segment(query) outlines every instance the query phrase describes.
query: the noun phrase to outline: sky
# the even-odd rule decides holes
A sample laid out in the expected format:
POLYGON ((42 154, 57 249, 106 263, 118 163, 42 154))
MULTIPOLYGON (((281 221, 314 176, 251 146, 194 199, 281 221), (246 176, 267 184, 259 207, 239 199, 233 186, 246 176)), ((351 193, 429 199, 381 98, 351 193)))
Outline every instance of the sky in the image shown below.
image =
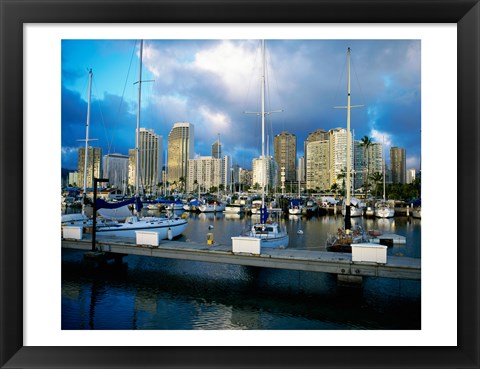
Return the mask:
MULTIPOLYGON (((319 128, 327 130, 347 126, 347 110, 333 107, 347 105, 347 50, 351 47, 351 105, 365 105, 351 110, 351 128, 356 140, 368 135, 374 142, 385 143, 386 160, 388 165, 390 146, 406 148, 407 168, 421 169, 421 40, 266 40, 266 111, 282 111, 266 116, 266 148, 273 156, 273 137, 283 131, 295 134, 297 139, 297 157, 303 156, 303 143, 309 134, 319 128)), ((261 111, 260 78, 262 65, 260 40, 144 40, 143 54, 140 127, 152 129, 162 137, 165 151, 168 135, 175 122, 188 122, 194 125, 195 135, 194 148, 195 156, 211 155, 211 145, 219 138, 222 145, 222 155, 230 155, 234 163, 250 170, 252 158, 260 156, 262 146, 261 121, 258 115, 245 113, 261 111)), ((114 153, 128 155, 128 149, 135 148, 135 137, 139 72, 139 40, 61 40, 61 122, 62 168, 76 170, 78 163, 78 148, 85 146, 89 69, 93 71, 89 133, 92 146, 102 148, 103 154, 114 153)))

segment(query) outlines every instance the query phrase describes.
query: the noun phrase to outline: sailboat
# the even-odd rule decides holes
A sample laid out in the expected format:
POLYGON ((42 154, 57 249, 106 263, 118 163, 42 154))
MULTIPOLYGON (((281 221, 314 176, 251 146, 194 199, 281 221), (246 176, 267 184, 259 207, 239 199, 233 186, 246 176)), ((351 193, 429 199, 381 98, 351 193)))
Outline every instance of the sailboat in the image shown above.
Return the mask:
MULTIPOLYGON (((350 201, 350 217, 358 217, 362 216, 364 211, 365 205, 360 199, 351 196, 350 201)), ((342 215, 345 216, 346 214, 346 201, 344 200, 342 204, 342 215)))
MULTIPOLYGON (((253 224, 249 230, 237 237, 231 237, 234 251, 236 244, 246 243, 250 240, 260 240, 260 249, 265 247, 276 248, 283 248, 288 247, 289 237, 287 230, 277 222, 270 219, 265 202, 265 181, 262 181, 262 201, 260 211, 260 221, 253 224)), ((263 39, 261 44, 262 56, 261 96, 262 112, 261 110, 262 130, 262 154, 261 158, 264 162, 267 158, 265 155, 265 115, 272 113, 273 112, 265 112, 265 43, 263 39)), ((262 175, 265 177, 266 165, 262 165, 262 175)))
POLYGON ((298 181, 298 196, 297 198, 293 198, 289 200, 288 213, 291 215, 302 215, 304 212, 305 207, 305 203, 303 199, 301 197, 300 185, 300 181, 298 181))
MULTIPOLYGON (((149 231, 158 233, 160 239, 171 239, 180 235, 184 232, 188 224, 188 220, 178 217, 139 217, 142 206, 139 195, 139 143, 140 121, 141 88, 142 78, 143 39, 140 44, 140 62, 138 88, 136 142, 136 161, 135 170, 136 174, 135 195, 134 201, 136 210, 136 214, 130 216, 123 222, 106 222, 97 224, 96 235, 100 237, 105 236, 136 237, 136 231, 149 231)), ((97 198, 96 203, 97 209, 108 207, 109 208, 120 208, 133 201, 129 199, 127 202, 110 204, 97 198)))
POLYGON ((347 159, 346 182, 346 198, 344 202, 342 212, 345 218, 345 229, 340 229, 339 227, 337 234, 328 235, 326 242, 327 251, 344 252, 351 252, 351 245, 357 243, 366 241, 364 229, 358 226, 353 230, 351 226, 351 217, 355 216, 358 209, 363 210, 359 200, 351 196, 351 157, 350 116, 350 112, 351 108, 361 107, 364 105, 358 105, 352 106, 350 102, 351 101, 350 74, 350 61, 351 49, 348 48, 347 56, 348 72, 347 97, 347 106, 338 108, 347 108, 347 159))
POLYGON ((386 201, 385 182, 385 159, 383 162, 383 200, 375 204, 375 217, 380 218, 390 218, 394 217, 395 211, 393 207, 386 201))

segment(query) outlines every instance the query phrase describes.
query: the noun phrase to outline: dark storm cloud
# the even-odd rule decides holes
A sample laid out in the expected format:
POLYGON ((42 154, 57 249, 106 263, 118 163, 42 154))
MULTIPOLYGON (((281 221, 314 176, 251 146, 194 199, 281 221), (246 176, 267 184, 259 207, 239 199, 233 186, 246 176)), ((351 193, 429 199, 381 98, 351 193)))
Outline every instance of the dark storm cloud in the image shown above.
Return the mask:
MULTIPOLYGON (((351 77, 352 104, 365 104, 365 107, 352 110, 352 126, 356 138, 374 135, 377 141, 383 136, 389 144, 407 148, 407 155, 412 154, 418 157, 413 161, 420 162, 420 42, 405 40, 358 40, 354 41, 342 40, 319 41, 315 40, 267 40, 267 110, 283 109, 282 113, 268 115, 267 133, 270 142, 274 135, 286 130, 296 135, 298 155, 303 155, 303 142, 309 134, 319 128, 329 129, 346 126, 346 110, 332 108, 338 105, 346 105, 347 95, 346 68, 347 48, 351 47, 352 73, 351 77)), ((175 122, 186 121, 195 124, 195 152, 200 155, 210 155, 211 145, 219 134, 225 154, 244 160, 250 166, 252 156, 259 155, 261 143, 260 118, 243 112, 260 110, 260 62, 259 41, 255 40, 144 41, 144 79, 155 82, 142 84, 142 127, 153 129, 163 137, 165 147, 169 131, 175 122)), ((104 148, 126 154, 133 145, 135 125, 136 93, 133 83, 137 78, 134 71, 128 84, 132 93, 121 99, 121 88, 103 88, 104 96, 96 96, 97 103, 102 107, 102 118, 92 130, 104 148)), ((85 126, 86 102, 70 91, 61 107, 73 111, 62 115, 62 146, 68 146, 67 133, 80 135, 85 126), (80 123, 81 129, 71 127, 80 123)), ((101 43, 104 59, 108 53, 108 45, 112 42, 116 44, 115 53, 119 54, 120 46, 112 41, 101 43)), ((119 79, 125 66, 109 63, 117 66, 117 73, 102 80, 119 79)), ((121 44, 130 50, 124 53, 125 60, 131 58, 134 42, 121 44)), ((65 70, 65 83, 76 75, 65 70)), ((102 78, 106 68, 100 67, 102 78)))

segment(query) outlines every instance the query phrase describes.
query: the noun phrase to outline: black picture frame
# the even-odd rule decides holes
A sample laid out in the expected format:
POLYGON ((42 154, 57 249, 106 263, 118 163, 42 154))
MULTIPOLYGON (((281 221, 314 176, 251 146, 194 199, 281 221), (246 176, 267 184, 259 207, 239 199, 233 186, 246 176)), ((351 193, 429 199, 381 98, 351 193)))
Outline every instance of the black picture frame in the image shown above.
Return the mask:
MULTIPOLYGON (((478 235, 479 183, 479 133, 480 6, 477 0, 391 0, 375 1, 353 0, 243 1, 207 0, 74 1, 45 0, 27 1, 0 0, 1 27, 0 178, 0 294, 0 366, 7 368, 252 368, 479 368, 479 239, 478 235), (203 23, 456 23, 458 42, 458 174, 458 246, 458 345, 454 347, 157 347, 37 347, 23 346, 23 236, 29 229, 23 229, 22 198, 23 194, 23 24, 28 23, 165 23, 203 23)), ((439 129, 448 129, 447 122, 439 122, 439 129)), ((456 221, 455 214, 448 213, 449 222, 456 221)))

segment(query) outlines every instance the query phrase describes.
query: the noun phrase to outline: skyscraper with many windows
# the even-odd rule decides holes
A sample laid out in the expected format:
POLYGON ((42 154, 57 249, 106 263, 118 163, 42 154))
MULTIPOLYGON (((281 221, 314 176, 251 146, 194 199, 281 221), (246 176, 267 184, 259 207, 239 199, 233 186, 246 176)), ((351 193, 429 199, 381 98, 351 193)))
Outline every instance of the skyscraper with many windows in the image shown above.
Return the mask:
POLYGON ((180 123, 175 123, 168 137, 167 180, 172 185, 175 181, 178 185, 181 178, 187 179, 188 160, 193 158, 194 150, 194 125, 186 122, 178 122, 180 123))
POLYGON ((211 156, 216 159, 218 159, 222 157, 222 146, 218 138, 212 145, 212 154, 211 156))
MULTIPOLYGON (((279 168, 285 168, 285 181, 289 182, 292 181, 296 181, 296 137, 294 134, 284 131, 274 137, 274 158, 279 168)), ((277 183, 280 183, 280 171, 278 175, 277 183)))
POLYGON ((329 169, 329 140, 320 140, 318 141, 313 141, 306 143, 307 150, 306 165, 307 169, 306 174, 306 188, 313 190, 327 190, 330 188, 329 169))
MULTIPOLYGON (((346 177, 347 163, 347 130, 343 128, 336 128, 329 131, 329 182, 330 186, 336 183, 341 187, 343 186, 343 182, 346 177), (339 177, 344 177, 340 180, 339 177)), ((352 151, 353 145, 351 147, 351 152, 348 154, 352 156, 353 150, 352 151)), ((351 132, 350 135, 351 140, 351 132)), ((353 159, 351 162, 353 163, 353 159)))
POLYGON ((276 163, 271 156, 262 156, 258 158, 254 158, 252 162, 252 183, 253 187, 259 186, 260 190, 263 186, 266 192, 273 189, 277 184, 277 175, 278 169, 276 163))
MULTIPOLYGON (((163 141, 162 137, 154 132, 153 129, 140 128, 139 133, 139 168, 138 172, 139 178, 138 182, 139 188, 139 192, 153 193, 156 192, 158 183, 161 182, 161 172, 163 164, 163 141)), ((129 151, 129 166, 128 171, 129 177, 128 181, 129 185, 134 188, 136 185, 136 153, 134 148, 129 151)))
POLYGON ((392 179, 392 183, 402 183, 402 184, 406 183, 406 152, 404 148, 395 147, 391 147, 390 152, 390 163, 392 179))
POLYGON ((298 180, 305 181, 307 173, 306 172, 307 168, 307 163, 306 159, 308 154, 308 148, 307 146, 309 142, 320 141, 325 140, 329 140, 329 132, 323 129, 320 128, 310 133, 307 138, 304 142, 304 159, 305 157, 303 171, 304 175, 303 177, 298 179, 298 180))
MULTIPOLYGON (((98 148, 88 147, 87 170, 87 175, 86 188, 93 188, 93 178, 101 178, 102 175, 101 166, 102 149, 98 148)), ((85 161, 85 148, 81 147, 78 151, 78 185, 83 188, 84 185, 85 161)))
POLYGON ((200 157, 188 160, 188 174, 186 179, 187 187, 186 186, 187 192, 192 192, 196 191, 205 192, 209 192, 215 187, 217 191, 222 183, 222 164, 223 160, 211 157, 212 156, 202 156, 200 157))

